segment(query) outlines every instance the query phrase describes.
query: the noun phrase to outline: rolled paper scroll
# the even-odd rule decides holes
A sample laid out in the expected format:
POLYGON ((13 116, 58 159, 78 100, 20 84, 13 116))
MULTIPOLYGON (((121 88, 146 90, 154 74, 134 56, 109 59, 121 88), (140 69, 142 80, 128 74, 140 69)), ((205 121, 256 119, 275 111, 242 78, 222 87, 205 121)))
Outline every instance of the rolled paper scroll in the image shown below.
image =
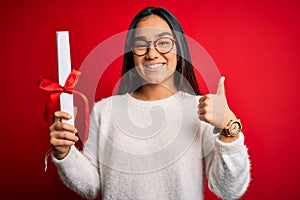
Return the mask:
MULTIPOLYGON (((65 85, 67 79, 71 72, 71 66, 70 49, 69 36, 69 32, 67 31, 58 31, 57 33, 56 31, 57 51, 58 67, 59 85, 65 85)), ((74 125, 74 107, 73 94, 66 93, 62 93, 60 96, 60 110, 68 113, 73 117, 69 120, 64 120, 63 118, 63 122, 73 125, 74 125)))

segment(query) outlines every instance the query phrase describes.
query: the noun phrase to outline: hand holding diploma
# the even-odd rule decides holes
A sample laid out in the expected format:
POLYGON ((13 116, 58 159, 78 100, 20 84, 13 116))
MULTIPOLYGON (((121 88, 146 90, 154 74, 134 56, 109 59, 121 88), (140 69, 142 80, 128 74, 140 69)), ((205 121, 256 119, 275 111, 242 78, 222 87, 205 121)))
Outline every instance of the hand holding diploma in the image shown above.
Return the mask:
POLYGON ((50 129, 50 143, 53 149, 53 153, 56 158, 58 159, 62 159, 67 155, 69 150, 71 146, 75 144, 79 139, 75 134, 77 131, 75 127, 74 126, 64 122, 61 121, 64 120, 68 120, 73 119, 71 115, 63 111, 56 111, 54 115, 54 123, 50 126, 49 131, 50 129))

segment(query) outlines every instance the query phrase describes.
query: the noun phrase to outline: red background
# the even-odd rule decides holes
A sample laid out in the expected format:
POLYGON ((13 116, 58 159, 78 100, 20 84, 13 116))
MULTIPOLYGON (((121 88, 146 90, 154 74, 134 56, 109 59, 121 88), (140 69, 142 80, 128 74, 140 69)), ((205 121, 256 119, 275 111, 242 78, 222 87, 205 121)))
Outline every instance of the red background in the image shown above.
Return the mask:
MULTIPOLYGON (((0 150, 1 154, 1 199, 82 199, 78 195, 66 188, 59 179, 55 167, 50 160, 48 170, 44 173, 44 155, 49 147, 48 124, 43 121, 43 109, 48 95, 36 87, 36 83, 40 75, 45 74, 57 78, 56 42, 55 32, 61 30, 70 30, 71 55, 73 68, 78 69, 89 52, 100 43, 111 36, 127 29, 132 18, 141 9, 150 5, 166 7, 177 17, 187 34, 199 42, 211 56, 226 79, 225 83, 228 100, 231 107, 243 121, 246 140, 252 163, 252 182, 243 199, 300 199, 299 184, 299 132, 297 126, 299 119, 299 71, 300 63, 299 48, 300 44, 299 7, 298 1, 285 0, 275 1, 205 1, 199 0, 167 1, 82 1, 11 1, 5 0, 0 3, 0 52, 1 130, 0 150)), ((121 62, 117 60, 107 71, 102 80, 112 84, 118 76, 121 62)), ((101 92, 97 95, 97 99, 110 94, 111 89, 106 82, 105 88, 100 84, 101 92)), ((216 199, 213 194, 206 190, 206 199, 216 199)), ((205 86, 200 86, 205 93, 205 86)))

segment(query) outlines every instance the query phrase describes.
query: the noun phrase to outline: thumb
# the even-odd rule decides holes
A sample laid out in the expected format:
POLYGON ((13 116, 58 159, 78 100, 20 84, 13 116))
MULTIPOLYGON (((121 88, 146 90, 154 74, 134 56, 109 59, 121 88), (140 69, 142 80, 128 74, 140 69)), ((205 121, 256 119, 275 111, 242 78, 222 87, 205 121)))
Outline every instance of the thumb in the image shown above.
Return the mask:
POLYGON ((216 95, 223 96, 225 96, 225 90, 224 83, 225 77, 223 76, 219 79, 218 86, 217 90, 216 95))

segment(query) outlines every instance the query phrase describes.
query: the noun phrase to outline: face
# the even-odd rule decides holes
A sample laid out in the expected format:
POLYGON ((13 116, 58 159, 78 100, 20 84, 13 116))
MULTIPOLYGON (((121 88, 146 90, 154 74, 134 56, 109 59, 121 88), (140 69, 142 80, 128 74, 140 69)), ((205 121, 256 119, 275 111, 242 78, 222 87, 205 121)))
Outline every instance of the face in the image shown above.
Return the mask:
POLYGON ((150 15, 138 21, 135 31, 135 47, 141 47, 145 49, 145 45, 149 44, 148 48, 145 54, 139 56, 134 54, 134 63, 140 76, 144 79, 145 83, 158 84, 162 84, 168 87, 174 87, 174 73, 176 69, 177 62, 176 47, 175 42, 171 42, 174 38, 171 30, 167 22, 160 17, 156 15, 150 15), (165 51, 164 52, 164 48, 170 48, 166 45, 174 44, 169 52, 165 51), (156 49, 153 41, 157 41, 156 44, 156 49), (167 38, 165 40, 159 38, 167 38))

